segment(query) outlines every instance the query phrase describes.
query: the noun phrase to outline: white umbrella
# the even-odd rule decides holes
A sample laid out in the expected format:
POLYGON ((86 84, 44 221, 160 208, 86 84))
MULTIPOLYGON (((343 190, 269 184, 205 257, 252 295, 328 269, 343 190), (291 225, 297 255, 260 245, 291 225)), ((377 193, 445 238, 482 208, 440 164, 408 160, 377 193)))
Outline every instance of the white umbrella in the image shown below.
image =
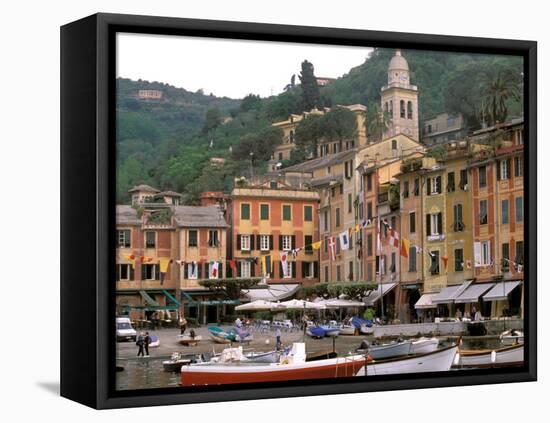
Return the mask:
POLYGON ((264 300, 257 300, 249 303, 243 304, 236 307, 235 308, 236 311, 257 310, 269 310, 275 308, 277 308, 277 303, 272 302, 264 300))
POLYGON ((356 307, 360 307, 365 306, 365 303, 363 302, 349 300, 341 299, 334 298, 334 299, 323 300, 319 303, 323 304, 328 308, 337 308, 356 307))
POLYGON ((286 302, 282 302, 279 304, 283 306, 287 309, 318 309, 316 310, 324 309, 326 308, 324 304, 316 303, 308 301, 302 300, 292 299, 294 300, 284 301, 286 302))

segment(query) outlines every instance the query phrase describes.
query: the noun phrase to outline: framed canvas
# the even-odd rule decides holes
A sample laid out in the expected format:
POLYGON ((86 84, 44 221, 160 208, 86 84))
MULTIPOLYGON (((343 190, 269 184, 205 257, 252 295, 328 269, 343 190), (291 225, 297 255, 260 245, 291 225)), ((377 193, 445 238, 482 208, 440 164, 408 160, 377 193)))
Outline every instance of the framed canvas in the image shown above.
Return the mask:
POLYGON ((95 408, 110 408, 531 381, 536 380, 536 42, 109 14, 97 14, 61 27, 61 395, 95 408))

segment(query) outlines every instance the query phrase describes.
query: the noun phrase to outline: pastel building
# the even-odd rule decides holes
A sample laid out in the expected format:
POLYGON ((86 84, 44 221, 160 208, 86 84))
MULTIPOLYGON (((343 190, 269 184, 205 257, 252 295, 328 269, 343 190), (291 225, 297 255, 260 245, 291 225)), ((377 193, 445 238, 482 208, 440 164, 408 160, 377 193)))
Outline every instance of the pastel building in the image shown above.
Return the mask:
POLYGON ((318 241, 318 219, 319 197, 318 193, 309 189, 294 188, 281 182, 268 182, 258 185, 239 185, 232 190, 233 239, 232 254, 235 265, 231 276, 239 278, 262 277, 268 284, 299 284, 308 285, 319 281, 319 251, 311 246, 318 241), (281 259, 281 255, 288 255, 285 273, 281 259), (299 249, 295 257, 291 251, 299 249))

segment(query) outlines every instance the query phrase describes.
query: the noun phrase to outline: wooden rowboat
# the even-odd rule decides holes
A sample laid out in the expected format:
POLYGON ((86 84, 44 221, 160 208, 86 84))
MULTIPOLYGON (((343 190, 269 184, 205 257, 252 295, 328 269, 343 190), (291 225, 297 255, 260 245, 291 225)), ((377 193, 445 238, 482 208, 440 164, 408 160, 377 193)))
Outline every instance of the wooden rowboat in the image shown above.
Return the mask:
MULTIPOLYGON (((454 345, 439 350, 424 354, 381 360, 369 361, 366 366, 366 376, 397 374, 449 371, 454 361, 455 356, 458 350, 458 346, 454 345)), ((365 368, 361 368, 356 376, 365 376, 365 368)))
POLYGON ((194 346, 198 345, 201 340, 202 342, 202 337, 199 335, 194 337, 188 336, 180 336, 178 341, 181 345, 188 346, 194 346))
POLYGON ((524 345, 522 344, 512 346, 493 350, 460 350, 458 354, 458 358, 454 364, 454 367, 461 368, 474 368, 497 367, 517 366, 523 364, 524 360, 524 345))

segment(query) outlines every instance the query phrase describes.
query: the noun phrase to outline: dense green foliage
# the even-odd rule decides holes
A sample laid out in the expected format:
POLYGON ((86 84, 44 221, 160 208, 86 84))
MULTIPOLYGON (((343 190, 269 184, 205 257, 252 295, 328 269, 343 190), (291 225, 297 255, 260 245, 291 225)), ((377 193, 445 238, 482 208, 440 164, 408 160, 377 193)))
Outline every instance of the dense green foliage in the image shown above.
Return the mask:
MULTIPOLYGON (((313 64, 303 61, 300 76, 301 84, 296 84, 294 76, 282 94, 264 98, 251 94, 240 100, 205 95, 201 90, 194 93, 162 83, 121 79, 117 80, 117 201, 128 202, 127 190, 135 184, 146 183, 163 190, 172 190, 183 193, 188 204, 195 201, 202 190, 230 190, 235 176, 257 175, 266 171, 266 163, 274 147, 281 142, 281 133, 271 128, 271 122, 287 119, 290 114, 311 110, 311 105, 321 106, 344 105, 359 103, 367 105, 367 123, 370 136, 380 136, 382 126, 387 125, 387 117, 379 115, 380 88, 387 83, 387 66, 394 53, 392 49, 375 49, 363 64, 350 69, 349 73, 323 87, 309 84, 314 79, 313 64), (163 92, 162 100, 145 100, 136 98, 139 89, 157 89, 163 92), (225 163, 211 163, 211 157, 225 158, 225 163)), ((489 123, 522 113, 523 107, 520 95, 522 88, 522 59, 516 57, 405 50, 403 54, 409 63, 412 83, 419 87, 419 113, 422 120, 441 112, 463 112, 469 128, 477 128, 482 121, 489 123)), ((305 147, 293 155, 293 162, 307 158, 323 134, 315 134, 313 116, 309 116, 296 134, 297 140, 303 140, 305 147)), ((346 112, 338 112, 343 121, 334 125, 329 135, 337 139, 346 133, 346 112)))
POLYGON ((345 141, 353 138, 358 130, 357 125, 357 121, 353 112, 348 109, 341 107, 334 107, 328 112, 322 115, 311 114, 306 117, 298 126, 295 133, 296 151, 293 158, 299 159, 303 159, 307 157, 316 156, 317 152, 317 146, 321 140, 345 141))
POLYGON ((299 77, 301 84, 303 106, 306 111, 312 110, 314 108, 320 106, 320 92, 314 72, 314 68, 313 64, 306 60, 301 63, 301 72, 299 77))

